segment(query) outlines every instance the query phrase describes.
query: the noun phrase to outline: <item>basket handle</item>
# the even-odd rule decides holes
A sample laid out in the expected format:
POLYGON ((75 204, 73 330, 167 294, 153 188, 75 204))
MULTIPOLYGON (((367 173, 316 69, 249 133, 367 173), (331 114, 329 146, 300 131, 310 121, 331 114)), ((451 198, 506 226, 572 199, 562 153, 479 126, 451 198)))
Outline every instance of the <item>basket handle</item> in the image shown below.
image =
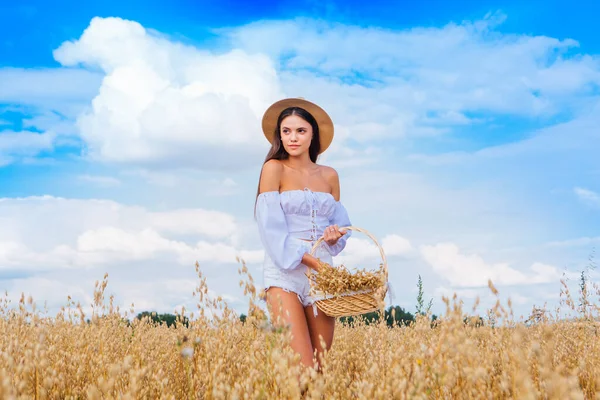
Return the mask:
MULTIPOLYGON (((375 244, 378 247, 383 263, 385 279, 386 283, 388 280, 388 271, 387 260, 383 248, 372 234, 366 230, 362 228, 351 226, 344 227, 340 227, 339 230, 348 230, 357 231, 362 233, 369 237, 375 244)), ((320 244, 324 241, 324 237, 322 235, 315 243, 311 249, 310 254, 314 256, 316 250, 320 244)), ((309 283, 312 288, 313 285, 313 280, 309 278, 309 283)), ((311 274, 315 273, 313 269, 309 267, 310 273, 311 274)))

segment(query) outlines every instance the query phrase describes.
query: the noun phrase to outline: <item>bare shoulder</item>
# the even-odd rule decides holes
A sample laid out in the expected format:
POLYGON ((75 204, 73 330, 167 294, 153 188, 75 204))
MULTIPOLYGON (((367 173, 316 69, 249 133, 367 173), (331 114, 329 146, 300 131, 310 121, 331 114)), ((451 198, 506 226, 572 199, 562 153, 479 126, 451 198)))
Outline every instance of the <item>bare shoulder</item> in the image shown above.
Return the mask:
POLYGON ((329 181, 331 179, 338 179, 338 175, 337 171, 333 168, 329 166, 322 165, 318 165, 321 173, 323 177, 329 181))
POLYGON ((331 187, 332 194, 337 201, 340 197, 340 185, 338 172, 333 168, 328 166, 320 165, 322 175, 326 180, 331 187))
POLYGON ((271 159, 264 163, 263 167, 263 171, 265 171, 270 174, 273 173, 280 173, 283 169, 283 163, 279 160, 275 159, 271 159))
POLYGON ((278 160, 273 159, 264 163, 261 173, 259 189, 260 193, 264 192, 273 191, 279 191, 280 184, 283 168, 283 164, 278 160))

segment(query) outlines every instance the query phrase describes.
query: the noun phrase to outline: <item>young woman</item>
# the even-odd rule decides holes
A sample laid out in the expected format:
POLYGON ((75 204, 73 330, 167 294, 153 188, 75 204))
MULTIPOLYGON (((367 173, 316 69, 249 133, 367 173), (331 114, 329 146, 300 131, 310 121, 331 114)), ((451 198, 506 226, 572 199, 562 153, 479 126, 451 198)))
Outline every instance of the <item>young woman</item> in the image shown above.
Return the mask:
POLYGON ((309 293, 310 286, 306 275, 309 267, 318 272, 319 260, 331 264, 332 258, 343 250, 351 231, 341 231, 338 227, 351 225, 346 210, 340 202, 340 185, 338 175, 333 168, 317 164, 317 158, 332 142, 334 131, 333 124, 327 113, 314 103, 298 98, 291 98, 276 102, 264 113, 262 124, 263 132, 272 145, 261 170, 256 203, 256 216, 261 240, 265 249, 263 280, 268 308, 273 322, 291 325, 292 348, 300 354, 302 365, 314 367, 313 350, 317 351, 317 366, 320 370, 323 352, 332 345, 335 319, 318 311, 309 293), (311 256, 311 249, 320 237, 324 239, 311 256), (323 349, 319 336, 326 342, 323 349))

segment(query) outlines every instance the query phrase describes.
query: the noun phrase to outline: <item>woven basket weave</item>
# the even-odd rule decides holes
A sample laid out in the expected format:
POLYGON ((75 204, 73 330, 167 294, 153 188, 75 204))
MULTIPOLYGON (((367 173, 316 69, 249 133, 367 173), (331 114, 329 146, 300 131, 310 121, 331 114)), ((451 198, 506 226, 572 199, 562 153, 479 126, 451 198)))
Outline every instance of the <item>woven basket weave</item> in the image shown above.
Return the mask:
MULTIPOLYGON (((335 295, 330 295, 318 290, 315 286, 314 277, 316 273, 313 269, 309 269, 308 275, 310 286, 310 295, 321 299, 315 302, 316 306, 325 314, 332 317, 355 316, 375 311, 381 309, 384 304, 384 300, 387 290, 387 283, 375 289, 370 289, 358 292, 348 292, 335 295)), ((360 232, 366 235, 375 243, 379 250, 382 259, 383 271, 382 270, 383 277, 382 282, 388 282, 388 270, 387 261, 383 249, 373 235, 364 229, 351 226, 338 228, 341 230, 351 230, 360 232)), ((311 255, 314 255, 318 247, 325 238, 321 237, 314 244, 311 251, 311 255)))

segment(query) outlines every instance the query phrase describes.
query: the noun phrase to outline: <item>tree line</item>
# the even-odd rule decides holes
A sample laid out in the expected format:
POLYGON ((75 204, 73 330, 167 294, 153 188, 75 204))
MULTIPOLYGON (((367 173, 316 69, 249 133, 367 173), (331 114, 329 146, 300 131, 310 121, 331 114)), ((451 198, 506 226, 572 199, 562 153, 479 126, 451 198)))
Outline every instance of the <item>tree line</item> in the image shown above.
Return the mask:
MULTIPOLYGON (((389 327, 395 326, 407 325, 415 321, 417 315, 428 315, 432 306, 432 298, 425 307, 423 284, 420 274, 417 283, 418 292, 415 313, 412 313, 400 306, 390 306, 382 312, 375 311, 363 314, 359 317, 364 320, 365 324, 377 323, 383 317, 389 327)), ((140 319, 147 317, 152 321, 158 324, 165 324, 169 327, 175 324, 176 321, 186 326, 190 324, 186 316, 182 318, 174 314, 166 313, 158 313, 149 311, 145 311, 137 314, 136 318, 140 319)), ((340 321, 345 324, 352 325, 357 318, 353 317, 341 317, 340 321)), ((247 315, 242 313, 239 318, 243 323, 247 320, 247 315)), ((432 322, 436 320, 437 316, 434 314, 431 315, 432 322)))
MULTIPOLYGON (((377 323, 383 317, 389 327, 407 324, 415 321, 416 313, 414 314, 399 306, 389 306, 383 313, 375 311, 360 315, 366 324, 377 323)), ((160 325, 164 323, 169 327, 173 326, 177 321, 184 326, 189 326, 189 321, 187 317, 183 317, 168 313, 159 313, 148 311, 144 311, 136 314, 136 319, 149 318, 151 321, 160 325)), ((345 324, 352 325, 357 318, 353 317, 341 317, 340 321, 345 324)), ((240 321, 245 322, 247 317, 244 313, 239 316, 240 321)), ((436 320, 437 316, 432 314, 432 320, 436 320)))

